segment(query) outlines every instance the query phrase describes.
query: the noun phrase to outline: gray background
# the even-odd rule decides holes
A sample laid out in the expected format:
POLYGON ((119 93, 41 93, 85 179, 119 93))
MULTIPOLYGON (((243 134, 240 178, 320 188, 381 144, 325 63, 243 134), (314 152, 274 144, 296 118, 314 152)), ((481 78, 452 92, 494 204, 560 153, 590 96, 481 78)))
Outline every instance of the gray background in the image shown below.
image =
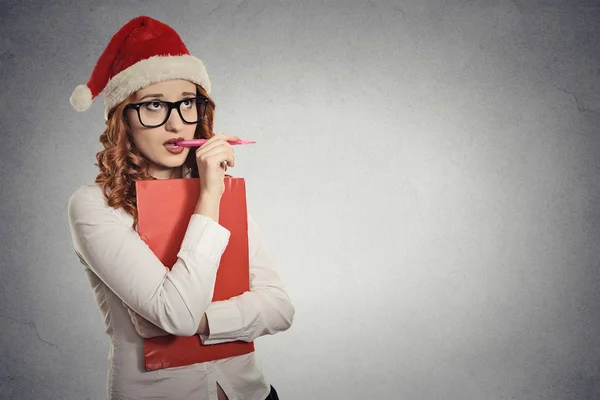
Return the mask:
POLYGON ((66 216, 67 199, 79 186, 93 182, 99 133, 103 130, 102 97, 85 114, 74 111, 67 100, 76 84, 85 83, 111 35, 130 19, 145 13, 176 28, 193 54, 206 62, 217 107, 215 130, 258 141, 257 145, 236 148, 236 167, 229 172, 247 179, 249 208, 257 220, 297 309, 291 330, 255 341, 261 366, 283 399, 600 399, 600 208, 600 3, 595 1, 458 1, 303 1, 249 0, 228 2, 160 1, 0 1, 1 192, 0 395, 2 399, 105 399, 108 341, 92 293, 74 253, 66 216))

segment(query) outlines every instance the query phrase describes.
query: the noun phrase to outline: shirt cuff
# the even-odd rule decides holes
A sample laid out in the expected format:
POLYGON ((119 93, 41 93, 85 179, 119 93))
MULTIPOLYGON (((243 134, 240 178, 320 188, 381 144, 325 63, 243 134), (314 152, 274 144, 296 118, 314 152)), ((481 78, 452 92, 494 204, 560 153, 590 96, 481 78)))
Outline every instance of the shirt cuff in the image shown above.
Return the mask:
POLYGON ((197 253, 205 255, 214 263, 219 261, 228 244, 231 232, 217 222, 206 216, 198 214, 192 214, 184 237, 181 245, 180 250, 188 252, 197 253))
POLYGON ((210 303, 206 312, 210 335, 199 334, 202 344, 209 345, 235 341, 240 337, 243 329, 242 315, 235 299, 228 299, 230 300, 217 301, 210 303))

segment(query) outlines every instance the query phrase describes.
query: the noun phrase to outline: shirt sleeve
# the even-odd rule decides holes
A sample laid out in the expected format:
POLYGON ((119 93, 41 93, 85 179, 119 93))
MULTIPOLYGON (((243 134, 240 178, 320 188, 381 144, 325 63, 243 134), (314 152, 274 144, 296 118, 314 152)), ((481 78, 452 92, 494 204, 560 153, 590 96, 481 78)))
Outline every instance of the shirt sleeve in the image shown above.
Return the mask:
POLYGON ((201 318, 212 298, 218 265, 229 240, 230 231, 206 216, 195 214, 191 216, 177 259, 171 270, 165 267, 134 229, 113 209, 87 187, 82 187, 70 197, 68 204, 68 217, 75 250, 80 258, 126 305, 146 319, 169 333, 180 336, 191 336, 196 334, 201 318))
POLYGON ((248 218, 250 286, 250 290, 242 294, 229 299, 210 303, 206 311, 209 328, 209 335, 199 334, 202 343, 207 345, 216 344, 240 340, 250 342, 262 335, 271 334, 287 330, 292 325, 295 310, 272 260, 261 238, 258 226, 249 213, 248 218))

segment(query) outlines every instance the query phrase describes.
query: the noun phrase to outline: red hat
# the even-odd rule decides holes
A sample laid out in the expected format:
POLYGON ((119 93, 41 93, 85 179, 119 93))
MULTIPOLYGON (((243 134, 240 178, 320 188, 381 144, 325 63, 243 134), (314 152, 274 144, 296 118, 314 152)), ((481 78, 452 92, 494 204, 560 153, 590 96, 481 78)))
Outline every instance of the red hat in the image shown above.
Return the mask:
POLYGON ((201 60, 191 55, 178 34, 169 26, 147 16, 140 16, 126 23, 111 39, 98 61, 86 85, 77 85, 70 98, 71 105, 78 111, 85 111, 90 107, 94 98, 103 92, 104 96, 105 118, 111 109, 137 91, 152 84, 172 79, 184 79, 200 85, 209 93, 210 83, 204 64, 201 60))

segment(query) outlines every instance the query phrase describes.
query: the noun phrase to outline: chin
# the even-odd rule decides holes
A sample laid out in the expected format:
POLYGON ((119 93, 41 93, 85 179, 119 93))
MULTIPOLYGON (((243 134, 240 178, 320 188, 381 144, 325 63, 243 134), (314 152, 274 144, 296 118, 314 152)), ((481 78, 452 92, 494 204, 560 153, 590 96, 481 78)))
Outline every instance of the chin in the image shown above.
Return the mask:
POLYGON ((168 159, 163 159, 161 163, 164 167, 171 168, 181 167, 184 163, 186 159, 186 157, 180 155, 178 156, 173 156, 172 158, 168 159))
POLYGON ((172 154, 165 150, 163 151, 168 154, 161 154, 157 159, 158 163, 165 167, 172 168, 178 167, 182 166, 186 159, 189 153, 189 149, 186 148, 182 153, 178 154, 172 154))

